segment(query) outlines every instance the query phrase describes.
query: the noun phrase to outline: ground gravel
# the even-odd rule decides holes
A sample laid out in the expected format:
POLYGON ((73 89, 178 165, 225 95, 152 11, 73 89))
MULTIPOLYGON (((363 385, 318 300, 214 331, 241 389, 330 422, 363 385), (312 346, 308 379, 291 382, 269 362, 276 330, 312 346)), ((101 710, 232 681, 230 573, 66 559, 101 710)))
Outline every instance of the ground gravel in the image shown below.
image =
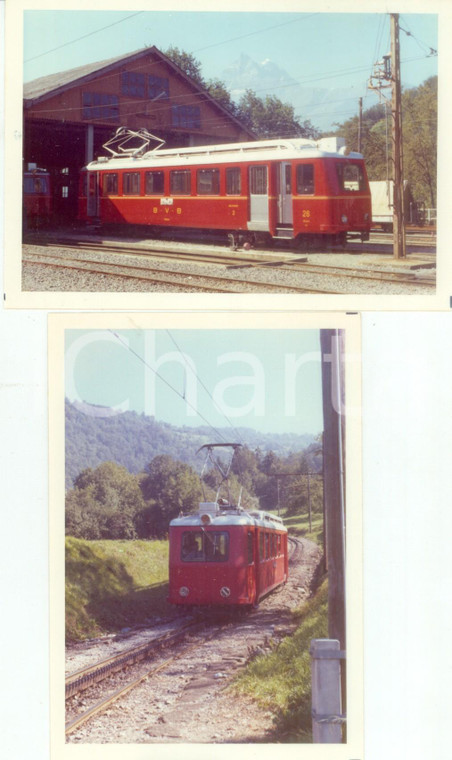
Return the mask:
MULTIPOLYGON (((434 289, 426 291, 422 283, 425 278, 434 276, 435 270, 430 269, 413 272, 413 280, 409 285, 384 281, 355 278, 342 271, 344 267, 352 267, 362 273, 369 269, 376 269, 382 273, 400 273, 402 267, 393 263, 390 256, 378 256, 374 254, 338 253, 313 253, 306 256, 284 252, 264 252, 270 259, 266 265, 256 266, 227 266, 220 264, 199 263, 146 257, 143 246, 135 242, 136 255, 125 251, 120 257, 114 253, 86 250, 78 251, 32 244, 24 244, 22 286, 23 291, 57 292, 200 292, 192 286, 202 284, 205 276, 226 278, 226 287, 232 292, 259 292, 259 286, 251 283, 279 285, 281 294, 289 287, 294 287, 344 294, 383 294, 387 295, 434 294, 434 289), (136 278, 126 279, 120 276, 117 269, 120 260, 124 267, 141 267, 145 277, 150 268, 159 272, 160 276, 174 281, 170 283, 156 283, 138 279, 139 271, 134 269, 136 278), (56 265, 75 256, 88 260, 85 267, 101 265, 111 271, 102 274, 62 268, 56 265), (281 268, 280 263, 291 264, 304 258, 309 264, 334 266, 334 272, 328 273, 303 272, 281 268), (62 257, 58 261, 51 256, 62 257), (46 262, 45 267, 37 262, 46 262)), ((182 251, 212 251, 212 247, 192 246, 180 243, 166 243, 167 247, 178 248, 182 251)), ((257 260, 262 252, 254 251, 257 260)), ((227 250, 218 248, 216 252, 223 253, 227 250)), ((209 284, 205 283, 205 292, 209 291, 209 284)))

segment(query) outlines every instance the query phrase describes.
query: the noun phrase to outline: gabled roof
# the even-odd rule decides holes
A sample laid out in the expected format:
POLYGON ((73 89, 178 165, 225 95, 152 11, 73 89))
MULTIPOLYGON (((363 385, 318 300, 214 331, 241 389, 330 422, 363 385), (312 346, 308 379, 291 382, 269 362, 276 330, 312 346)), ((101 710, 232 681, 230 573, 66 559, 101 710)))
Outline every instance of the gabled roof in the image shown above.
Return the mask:
POLYGON ((69 70, 38 78, 23 85, 24 108, 30 108, 36 104, 76 86, 95 80, 100 74, 104 75, 122 66, 126 63, 132 63, 143 57, 151 55, 158 58, 170 68, 173 74, 184 80, 191 88, 199 93, 205 100, 218 109, 243 130, 253 137, 252 131, 243 124, 232 114, 217 101, 202 87, 184 73, 181 68, 154 46, 151 46, 137 51, 102 61, 88 64, 69 70))

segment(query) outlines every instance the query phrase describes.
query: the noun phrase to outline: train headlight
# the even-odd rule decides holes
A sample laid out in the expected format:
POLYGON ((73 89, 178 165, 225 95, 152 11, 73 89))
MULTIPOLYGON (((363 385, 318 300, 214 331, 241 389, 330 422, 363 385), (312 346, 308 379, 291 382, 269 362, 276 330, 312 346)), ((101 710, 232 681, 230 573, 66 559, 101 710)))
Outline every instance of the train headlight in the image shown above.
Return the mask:
POLYGON ((341 217, 341 221, 344 225, 345 224, 348 222, 348 218, 344 213, 341 217))
POLYGON ((209 515, 207 514, 203 514, 201 517, 201 521, 204 525, 209 524, 211 523, 211 519, 209 515))
POLYGON ((188 596, 189 592, 189 588, 184 586, 182 586, 179 590, 179 595, 184 598, 188 596))
POLYGON ((225 586, 223 587, 222 587, 220 591, 220 595, 224 598, 228 598, 230 596, 231 592, 230 588, 225 586))

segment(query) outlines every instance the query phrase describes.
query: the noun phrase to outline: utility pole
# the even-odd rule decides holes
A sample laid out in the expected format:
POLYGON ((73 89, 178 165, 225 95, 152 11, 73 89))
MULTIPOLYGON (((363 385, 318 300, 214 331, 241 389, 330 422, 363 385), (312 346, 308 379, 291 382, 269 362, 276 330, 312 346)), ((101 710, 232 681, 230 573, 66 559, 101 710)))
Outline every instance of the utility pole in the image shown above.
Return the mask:
POLYGON ((309 522, 309 531, 312 532, 312 512, 311 503, 310 482, 310 472, 308 467, 307 474, 307 490, 308 500, 309 522))
POLYGON ((323 413, 324 421, 323 456, 326 549, 327 553, 328 581, 329 638, 340 641, 340 648, 345 650, 346 646, 345 635, 346 631, 345 608, 345 529, 344 422, 342 413, 344 406, 344 369, 343 364, 344 336, 342 331, 337 330, 321 329, 323 413))
POLYGON ((391 55, 384 55, 382 61, 375 64, 373 73, 369 82, 369 88, 378 91, 380 99, 384 99, 386 103, 390 100, 383 95, 383 89, 391 87, 392 148, 393 212, 393 254, 395 259, 404 259, 406 255, 405 226, 403 176, 402 133, 401 98, 400 43, 399 20, 399 14, 390 14, 391 42, 391 55))
POLYGON ((358 153, 361 153, 362 141, 362 127, 363 105, 363 99, 361 96, 359 99, 359 109, 358 132, 358 145, 357 147, 358 153))
POLYGON ((406 257, 405 226, 403 179, 402 143, 401 89, 400 52, 399 14, 390 14, 391 22, 391 56, 393 68, 392 73, 392 124, 394 188, 393 193, 393 229, 394 235, 393 242, 394 258, 401 259, 406 257))

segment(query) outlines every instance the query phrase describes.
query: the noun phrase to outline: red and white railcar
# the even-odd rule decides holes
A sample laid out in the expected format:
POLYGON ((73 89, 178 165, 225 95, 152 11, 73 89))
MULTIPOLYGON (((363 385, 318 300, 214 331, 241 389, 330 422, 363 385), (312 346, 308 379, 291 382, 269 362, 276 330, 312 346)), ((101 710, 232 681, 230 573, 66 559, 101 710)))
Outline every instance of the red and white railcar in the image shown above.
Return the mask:
POLYGON ((79 219, 107 224, 146 225, 152 235, 163 228, 177 229, 218 230, 229 234, 233 243, 242 242, 258 243, 276 238, 292 240, 304 245, 313 243, 344 244, 349 236, 368 240, 371 223, 371 196, 363 156, 346 150, 343 138, 273 140, 175 149, 147 149, 151 135, 143 147, 137 147, 137 140, 144 139, 142 132, 134 134, 121 128, 106 147, 113 155, 98 158, 82 171, 79 202, 79 219))
POLYGON ((214 502, 200 502, 198 513, 178 517, 170 522, 169 531, 169 602, 180 605, 245 606, 257 605, 262 597, 287 580, 288 572, 287 530, 280 517, 267 512, 245 510, 240 505, 240 495, 237 503, 232 502, 229 481, 233 459, 241 445, 236 443, 205 444, 199 451, 206 450, 207 456, 202 475, 209 462, 217 470, 221 478, 214 502), (223 448, 232 449, 232 457, 227 465, 213 453, 223 448), (219 497, 222 491, 226 497, 219 497))
POLYGON ((51 182, 50 173, 44 169, 38 168, 34 165, 29 165, 23 176, 23 211, 24 217, 23 222, 25 228, 36 228, 48 224, 51 220, 53 204, 51 190, 51 182))
POLYGON ((215 606, 256 605, 262 597, 288 579, 287 531, 280 517, 262 511, 248 512, 239 507, 210 502, 200 504, 198 513, 177 518, 171 521, 169 533, 169 602, 179 605, 211 605, 215 606))

